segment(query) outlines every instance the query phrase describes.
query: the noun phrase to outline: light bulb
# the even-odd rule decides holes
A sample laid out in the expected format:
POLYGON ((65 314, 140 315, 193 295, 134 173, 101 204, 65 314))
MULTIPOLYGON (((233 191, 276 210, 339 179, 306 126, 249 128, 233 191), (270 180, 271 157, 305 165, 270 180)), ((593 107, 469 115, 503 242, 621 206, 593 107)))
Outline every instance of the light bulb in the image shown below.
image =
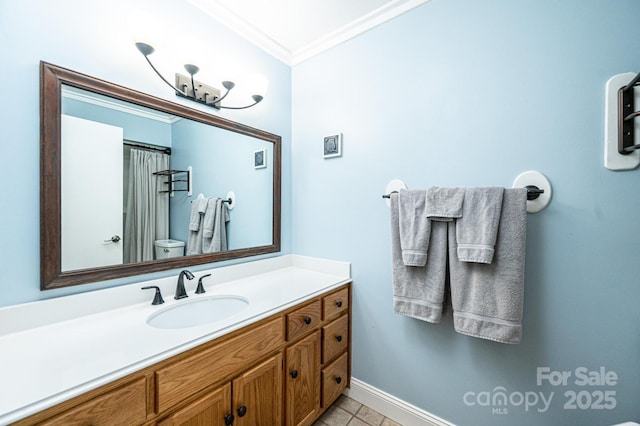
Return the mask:
POLYGON ((253 96, 259 96, 263 98, 266 94, 268 86, 268 79, 264 75, 255 73, 249 75, 247 79, 247 86, 246 91, 253 96))
POLYGON ((233 59, 228 57, 219 57, 216 61, 216 67, 218 70, 220 82, 226 82, 237 83, 239 74, 239 66, 237 62, 233 59))
POLYGON ((178 39, 175 46, 174 51, 180 61, 182 66, 191 65, 198 67, 201 67, 203 63, 203 57, 205 49, 203 43, 194 37, 188 36, 183 36, 178 39))
POLYGON ((141 50, 143 54, 150 54, 161 44, 163 39, 160 21, 157 20, 154 16, 147 12, 139 10, 131 10, 127 16, 128 27, 133 43, 142 43, 152 48, 151 52, 147 50, 143 51, 141 50))

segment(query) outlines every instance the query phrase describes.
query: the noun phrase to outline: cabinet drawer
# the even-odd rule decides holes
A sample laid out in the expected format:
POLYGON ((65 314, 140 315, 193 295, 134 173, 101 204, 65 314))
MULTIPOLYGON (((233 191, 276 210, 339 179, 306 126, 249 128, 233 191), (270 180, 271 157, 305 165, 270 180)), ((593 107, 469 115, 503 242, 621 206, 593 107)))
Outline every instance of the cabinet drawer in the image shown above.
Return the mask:
POLYGON ((341 353, 347 350, 349 337, 348 332, 348 328, 349 324, 348 319, 348 315, 344 315, 323 327, 322 332, 322 350, 322 362, 323 364, 331 360, 341 353))
POLYGON ((39 425, 63 425, 67 426, 78 425, 131 425, 144 423, 146 419, 146 380, 143 376, 132 382, 112 391, 108 392, 52 418, 45 421, 39 425))
POLYGON ((287 329, 287 340, 290 341, 304 334, 308 331, 315 329, 319 325, 321 317, 321 301, 320 300, 304 306, 286 315, 287 329))
POLYGON ((338 359, 322 370, 322 406, 325 407, 329 406, 342 392, 346 388, 348 381, 348 354, 344 353, 338 359))
POLYGON ((349 299, 349 293, 348 288, 344 288, 323 298, 323 319, 328 320, 337 317, 342 314, 348 311, 349 299))
POLYGON ((282 322, 281 318, 277 318, 237 336, 156 371, 157 407, 158 412, 162 412, 202 389, 241 371, 253 362, 279 348, 284 341, 282 322))

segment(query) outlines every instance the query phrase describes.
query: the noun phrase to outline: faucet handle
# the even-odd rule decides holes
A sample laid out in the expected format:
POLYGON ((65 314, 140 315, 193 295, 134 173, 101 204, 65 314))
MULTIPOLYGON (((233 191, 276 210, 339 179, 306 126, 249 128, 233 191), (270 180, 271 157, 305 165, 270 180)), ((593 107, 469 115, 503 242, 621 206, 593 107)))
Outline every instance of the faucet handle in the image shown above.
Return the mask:
POLYGON ((211 276, 211 274, 207 274, 200 277, 198 283, 197 288, 195 292, 197 294, 201 294, 206 292, 203 286, 202 279, 211 276))
POLYGON ((161 294, 160 288, 157 286, 148 286, 140 288, 144 290, 151 289, 155 289, 155 293, 154 298, 152 302, 152 305, 159 305, 164 303, 164 301, 161 294))

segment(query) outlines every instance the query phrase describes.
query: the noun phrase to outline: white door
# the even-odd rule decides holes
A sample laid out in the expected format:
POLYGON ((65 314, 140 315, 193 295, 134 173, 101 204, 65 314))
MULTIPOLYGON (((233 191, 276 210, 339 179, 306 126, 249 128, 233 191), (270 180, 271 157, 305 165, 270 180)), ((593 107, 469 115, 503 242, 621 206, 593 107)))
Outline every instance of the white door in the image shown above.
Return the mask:
POLYGON ((117 127, 62 114, 61 141, 62 178, 61 187, 62 250, 61 257, 62 271, 66 271, 119 264, 123 263, 123 128, 117 127))

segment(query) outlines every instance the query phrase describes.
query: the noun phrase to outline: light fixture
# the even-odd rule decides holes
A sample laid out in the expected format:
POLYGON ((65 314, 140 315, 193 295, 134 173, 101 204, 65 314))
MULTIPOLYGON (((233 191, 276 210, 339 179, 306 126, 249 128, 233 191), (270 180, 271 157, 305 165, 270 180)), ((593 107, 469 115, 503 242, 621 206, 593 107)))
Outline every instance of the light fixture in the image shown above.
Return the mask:
POLYGON ((186 60, 184 67, 189 76, 178 73, 175 74, 175 85, 173 85, 163 76, 153 64, 148 57, 155 52, 155 48, 150 44, 139 40, 135 44, 136 48, 140 51, 156 74, 168 85, 175 91, 176 95, 219 109, 244 109, 249 108, 257 104, 263 100, 268 84, 266 77, 258 74, 253 75, 249 80, 247 85, 254 103, 245 106, 235 107, 221 105, 221 101, 227 97, 236 84, 228 75, 222 82, 225 92, 221 97, 221 90, 214 87, 198 81, 194 79, 194 75, 198 73, 201 69, 191 60, 186 60))

